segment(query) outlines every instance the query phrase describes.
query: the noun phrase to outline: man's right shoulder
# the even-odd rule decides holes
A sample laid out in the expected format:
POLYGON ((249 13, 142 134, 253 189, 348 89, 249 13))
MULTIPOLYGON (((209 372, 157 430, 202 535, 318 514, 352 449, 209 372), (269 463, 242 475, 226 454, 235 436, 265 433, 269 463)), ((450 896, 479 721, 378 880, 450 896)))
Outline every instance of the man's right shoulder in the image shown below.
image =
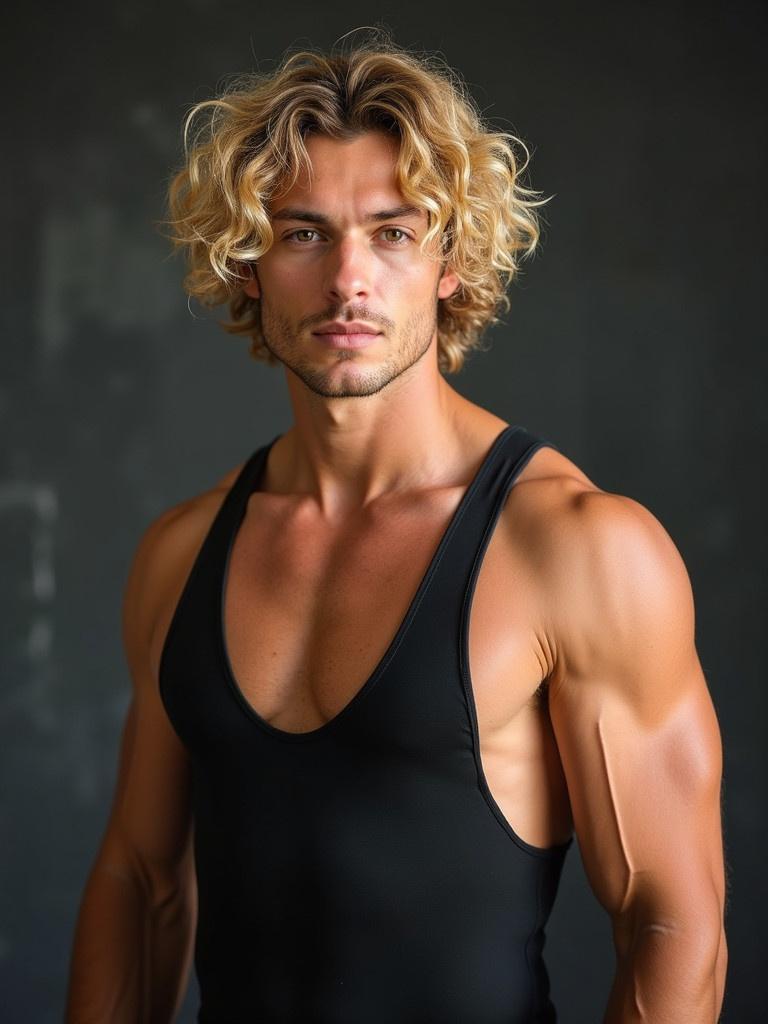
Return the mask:
POLYGON ((139 652, 149 653, 152 664, 158 664, 158 634, 164 635, 195 559, 212 524, 225 498, 243 467, 242 463, 222 476, 212 487, 166 509, 146 526, 135 548, 124 588, 122 623, 123 639, 128 655, 139 652))
POLYGON ((134 563, 141 572, 150 573, 163 570, 164 565, 183 556, 190 546, 200 546, 217 513, 243 466, 241 464, 228 472, 208 489, 169 507, 148 524, 138 543, 134 557, 134 563))

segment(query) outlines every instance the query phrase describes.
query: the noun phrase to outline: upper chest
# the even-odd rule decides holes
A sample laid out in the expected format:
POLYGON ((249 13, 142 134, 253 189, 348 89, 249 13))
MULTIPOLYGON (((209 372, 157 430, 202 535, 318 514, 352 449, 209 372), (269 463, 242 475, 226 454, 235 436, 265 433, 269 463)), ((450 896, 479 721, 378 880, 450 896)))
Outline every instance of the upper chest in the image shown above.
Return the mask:
MULTIPOLYGON (((442 489, 407 501, 384 500, 340 528, 325 526, 310 506, 260 492, 252 493, 230 549, 222 599, 224 641, 234 681, 251 707, 275 727, 292 732, 310 731, 332 719, 356 696, 382 660, 415 602, 462 496, 462 489, 442 489)), ((466 626, 470 677, 478 715, 487 735, 507 727, 527 705, 551 667, 543 626, 547 596, 543 578, 537 574, 528 519, 535 496, 521 487, 535 481, 547 449, 536 453, 506 497, 475 571, 466 626)), ((444 588, 461 602, 469 580, 458 572, 455 578, 443 568, 439 579, 427 584, 444 588)), ((423 609, 416 608, 409 629, 418 628, 423 609)), ((455 642, 460 642, 459 621, 455 623, 455 642)), ((446 599, 446 609, 458 602, 446 599)))

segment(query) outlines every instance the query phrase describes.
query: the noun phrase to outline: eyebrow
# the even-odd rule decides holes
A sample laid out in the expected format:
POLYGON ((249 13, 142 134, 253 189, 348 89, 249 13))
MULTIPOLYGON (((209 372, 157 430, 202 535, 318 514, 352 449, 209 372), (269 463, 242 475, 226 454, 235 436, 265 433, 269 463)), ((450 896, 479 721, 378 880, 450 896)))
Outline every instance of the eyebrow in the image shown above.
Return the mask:
MULTIPOLYGON (((293 207, 285 207, 275 212, 271 217, 272 221, 283 220, 300 221, 319 225, 325 227, 330 227, 332 223, 331 219, 319 212, 293 207)), ((364 223, 377 222, 393 219, 414 216, 421 216, 423 212, 419 207, 411 205, 403 205, 394 208, 368 213, 364 218, 364 223)))

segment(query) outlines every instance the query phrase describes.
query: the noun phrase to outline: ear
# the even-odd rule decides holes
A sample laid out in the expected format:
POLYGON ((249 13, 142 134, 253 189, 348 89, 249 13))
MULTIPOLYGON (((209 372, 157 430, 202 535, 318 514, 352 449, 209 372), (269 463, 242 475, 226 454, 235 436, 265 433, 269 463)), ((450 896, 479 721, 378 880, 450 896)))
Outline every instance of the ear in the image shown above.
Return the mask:
POLYGON ((460 281, 458 277, 450 268, 446 266, 438 283, 438 287, 437 294, 438 298, 443 299, 450 297, 457 289, 460 285, 460 281))
POLYGON ((258 280, 256 264, 246 264, 246 270, 250 273, 250 277, 243 286, 244 293, 250 297, 256 299, 260 299, 260 286, 258 280))

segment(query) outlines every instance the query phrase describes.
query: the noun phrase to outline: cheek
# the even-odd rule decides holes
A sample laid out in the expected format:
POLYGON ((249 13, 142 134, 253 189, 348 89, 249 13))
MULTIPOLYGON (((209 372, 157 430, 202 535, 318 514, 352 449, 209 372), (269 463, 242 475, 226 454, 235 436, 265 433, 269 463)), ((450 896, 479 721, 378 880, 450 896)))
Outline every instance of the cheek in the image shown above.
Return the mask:
POLYGON ((427 299, 431 299, 435 294, 439 280, 439 275, 435 267, 421 261, 413 260, 382 268, 378 281, 382 292, 385 296, 389 294, 408 303, 422 303, 427 299))
POLYGON ((276 296, 285 291, 296 287, 298 283, 312 281, 312 272, 306 267, 302 267, 295 263, 268 262, 260 267, 259 275, 261 284, 265 291, 276 296))

